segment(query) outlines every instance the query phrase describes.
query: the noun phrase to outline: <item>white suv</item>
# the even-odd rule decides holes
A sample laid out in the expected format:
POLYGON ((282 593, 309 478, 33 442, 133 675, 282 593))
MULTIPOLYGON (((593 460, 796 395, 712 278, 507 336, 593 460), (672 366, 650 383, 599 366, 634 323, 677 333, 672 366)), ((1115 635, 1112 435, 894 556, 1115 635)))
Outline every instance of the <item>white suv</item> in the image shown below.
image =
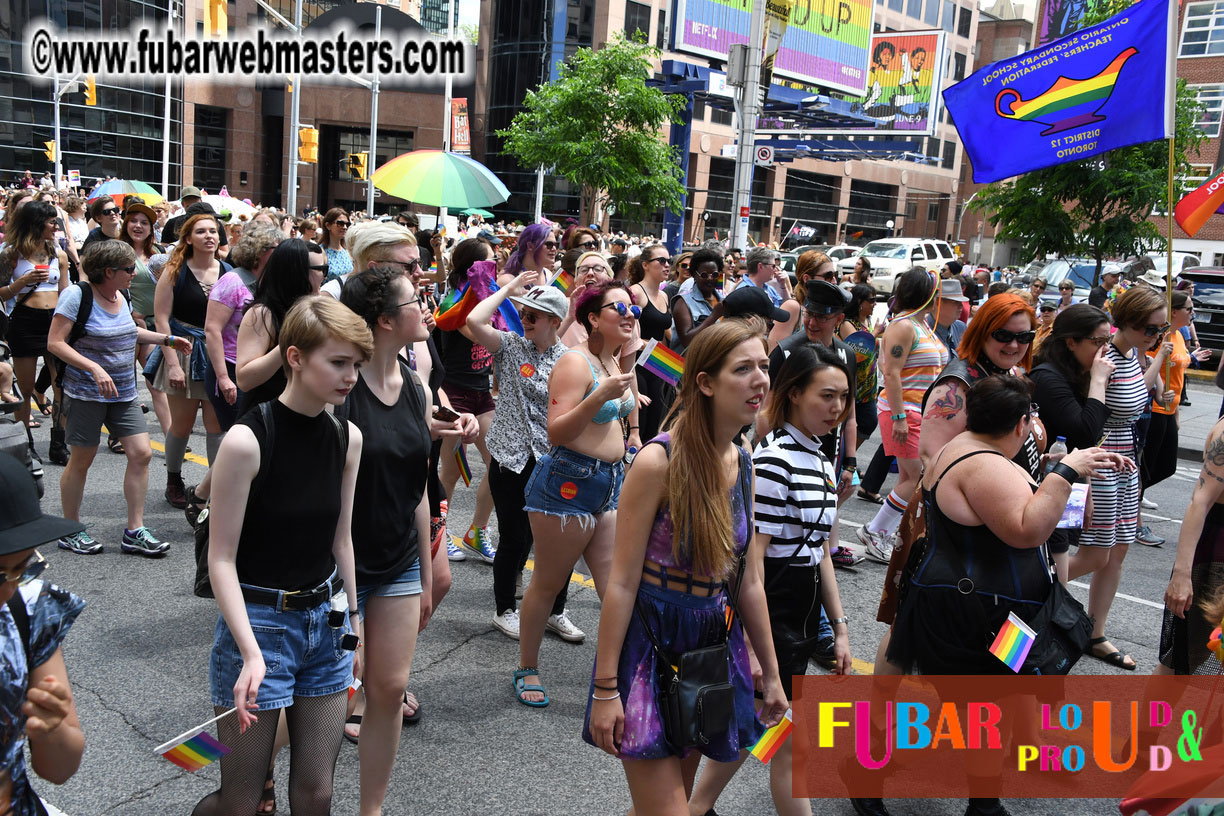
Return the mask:
POLYGON ((942 266, 955 257, 949 244, 944 240, 924 238, 894 237, 875 240, 867 244, 857 256, 844 259, 838 263, 838 271, 844 275, 852 272, 858 256, 864 257, 871 263, 871 283, 878 293, 889 294, 893 292, 896 277, 914 266, 920 266, 937 273, 942 266))

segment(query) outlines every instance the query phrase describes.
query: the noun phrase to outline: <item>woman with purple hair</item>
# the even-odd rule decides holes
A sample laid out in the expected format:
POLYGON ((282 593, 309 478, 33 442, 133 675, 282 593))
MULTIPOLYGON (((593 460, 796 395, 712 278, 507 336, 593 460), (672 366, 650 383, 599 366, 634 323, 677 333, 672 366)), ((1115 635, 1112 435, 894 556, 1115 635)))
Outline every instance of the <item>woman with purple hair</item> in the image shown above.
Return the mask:
POLYGON ((524 271, 536 271, 540 273, 538 280, 540 285, 546 285, 553 271, 559 244, 556 232, 556 224, 546 221, 526 226, 518 236, 515 247, 498 277, 499 287, 507 284, 524 271))

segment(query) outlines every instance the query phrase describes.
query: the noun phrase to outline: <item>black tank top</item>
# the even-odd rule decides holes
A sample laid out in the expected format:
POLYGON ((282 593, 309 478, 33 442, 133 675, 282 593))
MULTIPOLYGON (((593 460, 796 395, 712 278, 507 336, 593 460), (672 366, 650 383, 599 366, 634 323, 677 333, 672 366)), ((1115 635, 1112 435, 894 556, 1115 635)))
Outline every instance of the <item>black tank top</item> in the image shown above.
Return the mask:
POLYGON ((491 375, 493 368, 493 357, 484 346, 474 343, 457 330, 452 331, 438 331, 439 341, 438 348, 443 370, 443 386, 450 385, 469 390, 486 392, 491 390, 491 375))
POLYGON ((405 571, 419 555, 415 513, 425 490, 431 439, 425 416, 424 393, 408 366, 400 362, 404 383, 395 406, 387 406, 370 389, 363 377, 359 377, 345 404, 336 410, 337 418, 347 418, 362 432, 363 440, 360 467, 357 479, 352 522, 352 534, 356 565, 356 581, 361 586, 376 586, 390 582, 405 571))
MULTIPOLYGON (((664 333, 670 328, 672 321, 670 314, 660 310, 654 306, 649 297, 645 297, 640 318, 640 329, 643 339, 652 339, 660 342, 664 341, 664 333)), ((640 283, 638 287, 643 295, 647 294, 645 288, 640 283)))
MULTIPOLYGON (((207 309, 208 297, 197 277, 184 261, 176 280, 173 295, 171 316, 179 321, 203 329, 207 309)), ((229 269, 223 264, 219 274, 224 274, 229 269)))
POLYGON ((259 441, 261 452, 259 488, 252 487, 246 506, 236 559, 237 578, 243 583, 289 591, 312 589, 326 580, 336 567, 332 550, 340 513, 342 480, 348 444, 348 425, 323 412, 313 417, 298 414, 277 400, 272 406, 274 429, 272 447, 268 448, 262 414, 254 410, 237 421, 249 427, 259 441))

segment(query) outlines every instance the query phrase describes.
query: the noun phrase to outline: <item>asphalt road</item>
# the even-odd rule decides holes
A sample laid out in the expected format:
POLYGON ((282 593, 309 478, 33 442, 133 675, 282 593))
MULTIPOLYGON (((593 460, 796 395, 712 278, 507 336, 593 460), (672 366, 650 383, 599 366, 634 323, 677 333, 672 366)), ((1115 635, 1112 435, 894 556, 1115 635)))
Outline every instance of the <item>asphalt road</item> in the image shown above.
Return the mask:
MULTIPOLYGON (((185 517, 163 501, 164 458, 154 454, 145 522, 173 545, 168 557, 157 561, 121 554, 123 457, 101 450, 91 470, 82 512, 93 536, 106 545, 106 553, 86 558, 47 546, 48 578, 84 597, 89 604, 69 635, 64 650, 88 744, 80 772, 64 786, 36 785, 48 802, 71 816, 94 814, 139 815, 189 813, 197 800, 218 786, 219 772, 216 764, 191 775, 152 753, 154 746, 211 717, 207 663, 217 611, 214 602, 191 596, 192 545, 185 517)), ((580 740, 600 605, 593 588, 573 585, 569 603, 572 620, 589 634, 581 646, 546 637, 539 665, 553 704, 542 711, 516 703, 510 677, 518 662, 517 645, 492 627, 491 567, 470 561, 454 565, 454 585, 419 642, 411 687, 422 702, 423 721, 404 732, 385 812, 389 814, 623 814, 631 804, 619 763, 580 740)), ((1198 467, 1183 461, 1176 476, 1148 492, 1160 508, 1145 515, 1153 529, 1170 540, 1163 548, 1132 547, 1107 632, 1146 671, 1155 665, 1163 594, 1173 562, 1176 537, 1198 467)), ((851 622, 851 645, 857 668, 868 669, 885 628, 873 620, 885 567, 868 562, 838 573, 841 595, 851 622)), ((750 759, 717 804, 722 816, 772 813, 765 767, 750 759)), ((1014 814, 1117 814, 1117 801, 1009 800, 1014 814)), ((346 742, 338 763, 333 814, 357 814, 357 751, 346 742)), ((961 815, 964 801, 896 800, 888 805, 895 814, 961 815)), ((841 537, 853 542, 854 529, 871 518, 877 507, 852 498, 842 509, 841 537)), ((451 503, 452 531, 461 535, 473 507, 474 490, 460 487, 451 503)), ((47 464, 45 510, 58 512, 60 468, 47 464)), ((287 812, 288 752, 281 752, 277 776, 281 813, 287 812)), ((851 814, 845 800, 815 800, 816 814, 851 814)), ((1087 657, 1076 666, 1076 673, 1107 674, 1117 670, 1087 657)), ((1191 392, 1206 405, 1219 394, 1196 382, 1191 392)), ((184 467, 187 483, 197 482, 205 469, 194 461, 184 467)), ((198 456, 205 450, 201 427, 190 441, 198 456)), ((40 452, 46 452, 47 429, 35 430, 40 452)), ((876 441, 872 439, 858 457, 866 464, 876 441)), ((1072 593, 1086 601, 1086 588, 1077 583, 1072 593)), ((482 472, 473 451, 473 469, 482 472)))

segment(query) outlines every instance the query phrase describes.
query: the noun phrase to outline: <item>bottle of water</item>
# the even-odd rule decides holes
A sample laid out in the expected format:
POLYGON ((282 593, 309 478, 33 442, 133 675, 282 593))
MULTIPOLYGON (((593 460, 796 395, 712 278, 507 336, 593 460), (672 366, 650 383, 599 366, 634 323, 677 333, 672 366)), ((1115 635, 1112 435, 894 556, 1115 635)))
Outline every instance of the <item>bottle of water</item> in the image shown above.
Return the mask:
POLYGON ((1065 437, 1058 436, 1047 452, 1047 463, 1043 471, 1048 474, 1052 471, 1054 465, 1066 456, 1068 452, 1065 437))

